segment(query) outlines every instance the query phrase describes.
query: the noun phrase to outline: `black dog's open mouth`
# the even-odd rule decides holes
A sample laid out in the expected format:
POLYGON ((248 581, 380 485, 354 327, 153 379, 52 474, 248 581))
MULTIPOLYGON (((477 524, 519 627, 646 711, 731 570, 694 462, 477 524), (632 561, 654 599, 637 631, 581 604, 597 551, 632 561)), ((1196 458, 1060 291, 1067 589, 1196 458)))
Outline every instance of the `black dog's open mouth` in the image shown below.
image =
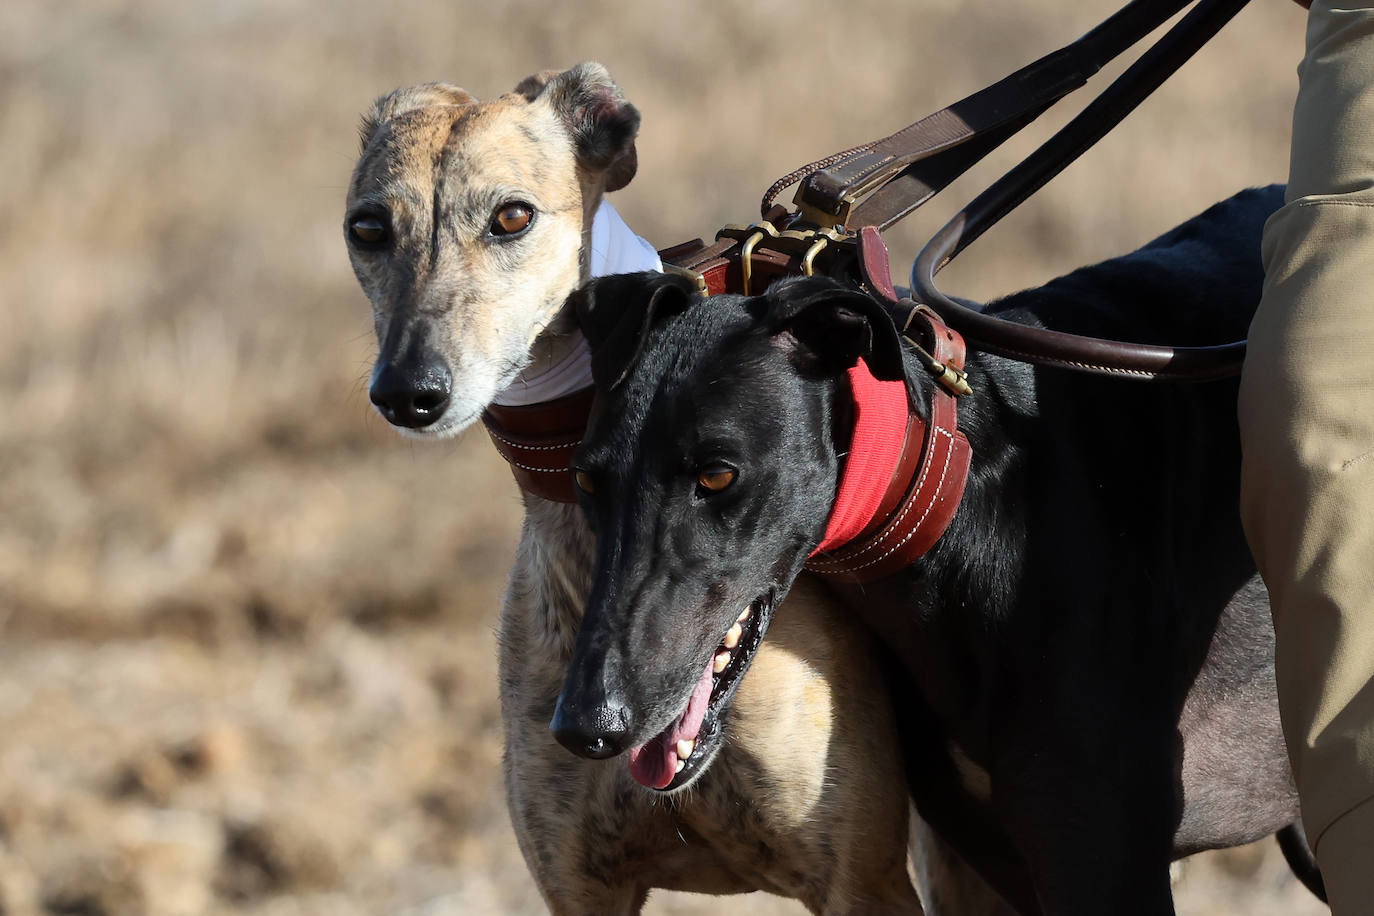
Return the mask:
POLYGON ((773 612, 775 591, 771 590, 749 604, 723 636, 680 715, 662 732, 644 744, 629 750, 629 771, 635 780, 648 788, 669 792, 683 788, 706 770, 722 743, 724 714, 740 680, 762 641, 773 612))

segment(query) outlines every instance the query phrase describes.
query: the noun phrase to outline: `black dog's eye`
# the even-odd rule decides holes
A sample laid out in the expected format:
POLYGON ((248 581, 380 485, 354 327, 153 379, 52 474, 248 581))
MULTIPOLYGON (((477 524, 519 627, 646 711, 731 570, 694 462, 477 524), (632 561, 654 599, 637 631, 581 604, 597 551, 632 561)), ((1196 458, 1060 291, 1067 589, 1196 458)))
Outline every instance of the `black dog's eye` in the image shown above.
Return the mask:
POLYGON ((719 492, 730 486, 736 478, 736 470, 724 465, 711 465, 699 469, 697 479, 698 486, 703 490, 710 492, 719 492))
POLYGON ((527 229, 532 222, 534 215, 533 209, 530 205, 520 202, 511 202, 503 205, 496 211, 488 230, 489 234, 497 237, 517 235, 527 229))
POLYGON ((579 469, 575 469, 573 473, 576 486, 584 492, 590 495, 595 492, 595 481, 587 471, 579 469))
POLYGON ((382 219, 376 216, 363 214, 351 218, 348 223, 348 232, 353 239, 364 247, 377 247, 384 244, 389 238, 390 234, 388 227, 382 219))

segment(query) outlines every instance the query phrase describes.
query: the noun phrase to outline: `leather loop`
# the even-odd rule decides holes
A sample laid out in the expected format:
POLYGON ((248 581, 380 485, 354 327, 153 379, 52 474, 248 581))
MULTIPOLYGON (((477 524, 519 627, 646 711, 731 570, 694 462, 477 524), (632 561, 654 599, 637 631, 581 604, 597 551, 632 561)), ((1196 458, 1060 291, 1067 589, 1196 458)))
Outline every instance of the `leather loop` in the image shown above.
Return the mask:
POLYGON ((859 231, 859 264, 861 276, 869 289, 889 301, 895 301, 898 297, 892 284, 888 249, 876 227, 866 226, 859 231))

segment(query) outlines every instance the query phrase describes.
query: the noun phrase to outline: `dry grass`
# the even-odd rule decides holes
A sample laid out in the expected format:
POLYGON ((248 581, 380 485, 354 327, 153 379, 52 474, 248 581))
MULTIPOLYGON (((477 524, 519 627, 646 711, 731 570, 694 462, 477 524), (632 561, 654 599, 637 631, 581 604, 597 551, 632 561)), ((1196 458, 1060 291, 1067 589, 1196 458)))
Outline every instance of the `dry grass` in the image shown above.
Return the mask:
MULTIPOLYGON (((9 304, 0 369, 0 912, 104 914, 491 913, 540 911, 506 823, 499 787, 492 624, 519 517, 513 485, 479 435, 428 449, 400 441, 369 416, 361 386, 372 348, 365 306, 349 272, 338 227, 358 116, 375 95, 396 85, 445 77, 483 96, 503 91, 527 72, 589 58, 605 61, 644 113, 640 178, 616 201, 632 225, 661 245, 752 218, 760 190, 795 164, 898 127, 1088 28, 1115 3, 812 2, 761 0, 746 4, 410 2, 9 0, 0 6, 0 259, 9 304)), ((1132 246, 1239 187, 1282 179, 1302 16, 1280 0, 1263 0, 1111 139, 976 248, 946 284, 964 295, 987 296, 1132 246)), ((1267 847, 1214 857, 1183 881, 1180 911, 1193 914, 1314 912, 1267 847)), ((664 894, 649 907, 660 914, 737 910, 664 894)), ((895 234, 897 260, 909 259, 935 214, 895 234)), ((977 188, 961 182, 950 205, 977 188)))

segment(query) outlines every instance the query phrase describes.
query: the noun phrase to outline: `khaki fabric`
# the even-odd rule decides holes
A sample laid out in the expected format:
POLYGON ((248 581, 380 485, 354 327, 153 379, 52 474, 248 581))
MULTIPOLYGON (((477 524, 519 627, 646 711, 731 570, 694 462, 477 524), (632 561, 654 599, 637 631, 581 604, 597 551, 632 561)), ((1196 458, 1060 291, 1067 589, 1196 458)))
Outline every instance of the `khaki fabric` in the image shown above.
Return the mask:
POLYGON ((1265 293, 1252 325, 1239 403, 1243 450, 1242 513, 1250 543, 1271 594, 1277 638, 1277 669, 1281 712, 1308 833, 1314 844, 1336 915, 1374 914, 1374 2, 1348 3, 1315 0, 1309 14, 1306 57, 1300 66, 1287 203, 1266 225, 1263 243, 1265 293))

